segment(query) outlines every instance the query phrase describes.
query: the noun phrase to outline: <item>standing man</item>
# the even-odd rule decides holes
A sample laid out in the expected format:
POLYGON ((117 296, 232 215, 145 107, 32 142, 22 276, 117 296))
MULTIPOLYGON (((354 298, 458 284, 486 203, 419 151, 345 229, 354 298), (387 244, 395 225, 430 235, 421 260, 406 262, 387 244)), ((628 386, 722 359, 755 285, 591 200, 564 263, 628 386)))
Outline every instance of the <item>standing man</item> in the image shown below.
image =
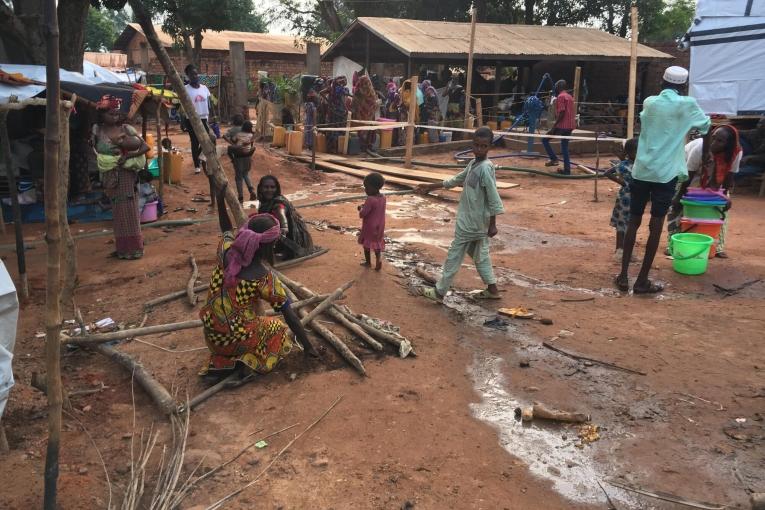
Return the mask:
POLYGON ((628 269, 638 231, 647 202, 651 200, 651 217, 645 255, 639 274, 632 288, 635 294, 661 293, 663 286, 650 282, 648 275, 660 242, 662 227, 673 198, 678 180, 686 180, 688 176, 684 147, 687 134, 692 129, 697 129, 703 134, 707 134, 712 120, 703 112, 694 98, 682 95, 688 79, 688 70, 678 66, 671 66, 664 71, 661 94, 646 99, 640 116, 641 124, 637 156, 632 172, 633 180, 631 187, 630 221, 625 235, 621 274, 616 277, 615 284, 622 291, 629 291, 628 269))
MULTIPOLYGON (((564 80, 560 80, 554 85, 556 119, 554 125, 547 133, 551 135, 569 136, 575 128, 575 110, 573 97, 567 91, 567 82, 564 80)), ((571 168, 569 152, 569 139, 560 139, 561 151, 564 163, 563 171, 559 170, 557 172, 564 175, 569 175, 571 172, 571 168)), ((549 161, 544 166, 557 166, 559 163, 558 157, 552 149, 549 138, 543 138, 542 143, 549 157, 549 161)))
MULTIPOLYGON (((200 118, 207 132, 209 132, 208 122, 209 112, 209 100, 211 95, 209 89, 199 81, 199 74, 193 64, 188 64, 185 69, 185 73, 189 81, 185 88, 193 104, 196 112, 200 118)), ((186 122, 189 134, 193 161, 195 169, 195 174, 199 174, 201 170, 200 153, 201 155, 201 146, 190 123, 187 118, 186 122)))

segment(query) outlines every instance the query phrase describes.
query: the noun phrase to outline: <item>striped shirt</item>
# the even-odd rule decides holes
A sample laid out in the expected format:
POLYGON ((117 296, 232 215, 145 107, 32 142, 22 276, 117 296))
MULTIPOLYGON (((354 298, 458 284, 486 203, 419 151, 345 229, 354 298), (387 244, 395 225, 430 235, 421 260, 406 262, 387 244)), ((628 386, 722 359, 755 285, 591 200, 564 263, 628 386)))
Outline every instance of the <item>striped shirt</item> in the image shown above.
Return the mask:
POLYGON ((576 127, 574 105, 573 97, 567 91, 561 91, 557 97, 555 104, 557 118, 561 112, 565 112, 562 119, 554 126, 560 129, 574 130, 576 127))

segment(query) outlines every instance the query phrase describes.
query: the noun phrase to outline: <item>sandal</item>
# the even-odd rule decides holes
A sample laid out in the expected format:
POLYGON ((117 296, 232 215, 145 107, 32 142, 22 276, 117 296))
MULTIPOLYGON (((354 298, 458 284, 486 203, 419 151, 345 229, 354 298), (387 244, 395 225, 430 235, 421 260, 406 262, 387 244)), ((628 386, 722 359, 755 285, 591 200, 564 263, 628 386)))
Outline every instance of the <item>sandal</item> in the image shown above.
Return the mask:
POLYGON ((715 255, 716 258, 726 259, 730 257, 725 252, 721 251, 722 252, 717 252, 715 255))
POLYGON ((643 287, 639 287, 636 285, 633 286, 633 294, 656 294, 661 292, 664 290, 664 286, 660 284, 656 284, 650 281, 647 282, 647 286, 643 287))
POLYGON ((498 294, 494 294, 490 292, 486 289, 481 290, 481 291, 470 294, 470 297, 474 299, 500 300, 502 295, 498 294))
POLYGON ((622 292, 628 292, 629 290, 629 286, 628 279, 623 279, 622 280, 621 275, 617 275, 614 279, 614 283, 618 290, 622 292))
POLYGON ((423 286, 419 287, 419 291, 420 295, 424 297, 437 303, 442 304, 443 302, 443 296, 440 295, 434 287, 427 287, 423 286))

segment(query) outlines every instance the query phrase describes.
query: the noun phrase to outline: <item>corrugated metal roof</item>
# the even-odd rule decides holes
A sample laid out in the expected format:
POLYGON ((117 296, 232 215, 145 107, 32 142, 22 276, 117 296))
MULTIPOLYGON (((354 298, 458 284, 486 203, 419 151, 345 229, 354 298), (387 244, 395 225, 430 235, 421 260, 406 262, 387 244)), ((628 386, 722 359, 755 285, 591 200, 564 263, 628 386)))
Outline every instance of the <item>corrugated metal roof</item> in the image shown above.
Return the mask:
MULTIPOLYGON (((247 32, 229 31, 216 32, 212 31, 204 31, 202 45, 204 49, 229 51, 229 41, 244 41, 245 51, 250 52, 293 54, 305 55, 306 50, 305 44, 293 36, 247 32)), ((171 36, 163 32, 160 25, 155 25, 155 29, 163 45, 168 48, 174 44, 171 36)), ((136 23, 129 23, 129 27, 142 34, 143 32, 140 25, 136 23)))
MULTIPOLYGON (((556 57, 579 58, 621 59, 630 57, 630 41, 594 28, 480 23, 476 28, 474 55, 480 59, 514 60, 556 57)), ((337 56, 332 54, 352 32, 361 27, 365 28, 406 55, 413 58, 465 58, 469 50, 470 23, 430 21, 371 17, 359 17, 325 53, 326 56, 337 56)), ((670 55, 643 45, 638 45, 638 57, 644 59, 672 59, 670 55)))

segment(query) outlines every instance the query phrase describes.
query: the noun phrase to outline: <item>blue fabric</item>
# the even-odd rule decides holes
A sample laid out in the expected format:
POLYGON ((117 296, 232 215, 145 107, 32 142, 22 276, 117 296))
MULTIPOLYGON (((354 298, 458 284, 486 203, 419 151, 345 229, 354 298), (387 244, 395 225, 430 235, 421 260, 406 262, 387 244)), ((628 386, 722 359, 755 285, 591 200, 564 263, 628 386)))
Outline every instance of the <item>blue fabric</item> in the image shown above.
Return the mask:
POLYGON ((632 172, 634 179, 647 182, 666 183, 676 178, 682 181, 686 180, 688 173, 684 151, 686 136, 690 130, 696 128, 703 134, 707 134, 712 120, 703 112, 694 98, 679 95, 677 91, 665 88, 659 95, 647 98, 644 102, 643 110, 640 115, 641 121, 641 129, 636 160, 632 172))

